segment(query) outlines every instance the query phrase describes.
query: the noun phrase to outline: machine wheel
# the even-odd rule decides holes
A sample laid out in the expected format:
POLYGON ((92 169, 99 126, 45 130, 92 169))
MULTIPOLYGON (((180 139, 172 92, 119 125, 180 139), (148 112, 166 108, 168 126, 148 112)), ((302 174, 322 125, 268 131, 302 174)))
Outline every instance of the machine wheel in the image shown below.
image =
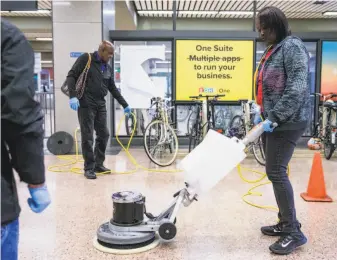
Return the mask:
POLYGON ((158 232, 160 237, 165 240, 169 240, 173 239, 176 235, 177 231, 176 226, 172 223, 168 222, 160 225, 158 232))

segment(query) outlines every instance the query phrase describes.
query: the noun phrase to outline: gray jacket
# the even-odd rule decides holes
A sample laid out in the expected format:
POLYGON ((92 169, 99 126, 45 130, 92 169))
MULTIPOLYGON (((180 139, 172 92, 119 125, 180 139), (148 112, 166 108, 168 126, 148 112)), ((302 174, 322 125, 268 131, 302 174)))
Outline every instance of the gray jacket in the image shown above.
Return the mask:
POLYGON ((270 57, 266 60, 262 77, 263 79, 263 97, 264 117, 273 122, 277 122, 279 126, 276 130, 293 130, 306 128, 311 114, 309 76, 309 56, 303 42, 298 37, 290 36, 274 47, 270 57))

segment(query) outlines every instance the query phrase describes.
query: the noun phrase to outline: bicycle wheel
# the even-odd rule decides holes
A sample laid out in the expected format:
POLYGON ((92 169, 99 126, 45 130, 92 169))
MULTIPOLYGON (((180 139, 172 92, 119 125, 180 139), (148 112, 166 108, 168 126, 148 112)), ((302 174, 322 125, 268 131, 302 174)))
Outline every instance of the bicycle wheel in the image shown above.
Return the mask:
POLYGON ((198 138, 198 127, 196 123, 195 123, 193 127, 191 129, 189 135, 189 152, 191 152, 196 146, 198 142, 197 140, 198 138))
POLYGON ((246 135, 245 125, 244 121, 240 115, 235 115, 237 116, 234 116, 229 125, 229 129, 233 132, 234 136, 238 138, 239 139, 243 139, 246 135))
POLYGON ((330 160, 333 154, 335 149, 334 144, 332 144, 331 139, 331 129, 327 128, 326 131, 325 135, 326 135, 324 139, 324 155, 327 160, 330 160))
MULTIPOLYGON (((131 136, 134 128, 135 123, 135 119, 134 119, 133 115, 125 115, 125 122, 126 134, 129 136, 131 136)), ((135 130, 135 134, 133 135, 137 135, 137 128, 135 130)), ((133 110, 132 113, 134 112, 133 110)))
POLYGON ((265 166, 265 155, 263 147, 263 140, 261 136, 260 136, 257 141, 252 144, 253 153, 256 160, 260 165, 265 166))
POLYGON ((146 127, 144 135, 144 148, 147 155, 152 162, 159 166, 165 167, 171 165, 175 160, 177 156, 178 150, 178 139, 173 128, 169 125, 165 124, 161 121, 153 121, 146 127))
POLYGON ((208 127, 208 123, 206 122, 202 127, 200 122, 196 123, 195 123, 194 127, 191 130, 189 141, 189 152, 190 152, 203 141, 203 135, 205 127, 207 128, 208 127))

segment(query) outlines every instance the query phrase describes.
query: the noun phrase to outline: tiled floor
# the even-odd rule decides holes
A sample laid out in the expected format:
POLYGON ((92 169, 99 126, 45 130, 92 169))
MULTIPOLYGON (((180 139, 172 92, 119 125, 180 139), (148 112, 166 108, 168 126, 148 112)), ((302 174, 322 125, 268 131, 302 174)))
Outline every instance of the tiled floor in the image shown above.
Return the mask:
MULTIPOLYGON (((336 259, 337 251, 336 247, 337 239, 336 233, 337 211, 337 203, 309 203, 302 200, 300 193, 306 190, 312 163, 312 153, 305 153, 298 151, 291 163, 291 178, 295 192, 298 217, 308 238, 308 244, 288 257, 273 256, 267 247, 276 239, 260 235, 260 226, 275 223, 277 214, 270 210, 255 208, 243 202, 242 196, 254 185, 242 182, 235 170, 224 178, 213 190, 189 207, 180 209, 177 221, 178 232, 175 240, 169 244, 161 245, 152 251, 138 255, 118 256, 101 253, 92 248, 92 240, 98 226, 109 219, 112 214, 111 194, 117 191, 135 189, 146 195, 148 210, 155 214, 163 210, 171 200, 173 194, 183 186, 183 179, 181 173, 155 173, 139 172, 135 174, 106 175, 94 180, 88 180, 78 174, 47 172, 47 179, 52 198, 52 204, 43 214, 37 215, 31 212, 26 202, 29 195, 24 183, 18 183, 22 212, 20 220, 20 259, 39 260, 122 259, 200 260, 240 259, 244 260, 275 259, 317 259, 331 260, 336 259)), ((337 160, 336 155, 331 161, 323 160, 327 191, 330 196, 337 200, 337 160)), ((263 193, 263 197, 247 197, 255 203, 266 205, 276 205, 271 185, 270 184, 257 189, 263 193)), ((106 165, 118 171, 132 168, 124 153, 117 156, 108 156, 106 165)), ((146 167, 153 167, 142 150, 132 151, 139 163, 146 167)), ((247 159, 243 164, 248 167, 262 169, 251 159, 247 159)), ((57 158, 47 155, 46 166, 59 162, 57 158)), ((246 178, 253 179, 259 177, 251 173, 245 173, 246 178)))

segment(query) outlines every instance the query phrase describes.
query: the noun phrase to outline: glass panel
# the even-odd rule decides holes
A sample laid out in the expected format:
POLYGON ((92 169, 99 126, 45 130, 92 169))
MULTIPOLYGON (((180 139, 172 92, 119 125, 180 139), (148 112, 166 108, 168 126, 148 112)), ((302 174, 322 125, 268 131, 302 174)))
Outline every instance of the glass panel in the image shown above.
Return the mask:
MULTIPOLYGON (((135 136, 142 136, 147 125, 151 120, 151 111, 147 111, 151 104, 149 100, 153 97, 171 98, 172 94, 171 62, 172 46, 172 42, 156 41, 117 41, 115 44, 115 57, 114 61, 115 77, 115 82, 117 87, 132 109, 137 118, 135 136)), ((134 125, 133 118, 126 118, 125 123, 120 118, 124 116, 123 108, 119 103, 115 101, 115 114, 114 121, 115 136, 120 122, 124 123, 120 127, 119 136, 130 135, 134 125)))
POLYGON ((176 111, 177 133, 178 136, 186 136, 189 134, 189 130, 193 124, 194 120, 195 122, 196 115, 193 105, 177 105, 176 107, 176 111))
MULTIPOLYGON (((310 59, 309 60, 310 84, 310 89, 311 93, 317 92, 316 91, 316 61, 317 43, 315 42, 304 42, 304 44, 307 49, 308 50, 310 59)), ((315 102, 314 98, 311 98, 311 116, 309 124, 304 134, 304 136, 308 136, 312 135, 313 131, 314 123, 314 118, 315 102)), ((257 42, 256 45, 256 62, 255 66, 257 66, 266 48, 265 44, 261 42, 257 42)))
POLYGON ((234 117, 242 114, 241 106, 233 105, 217 105, 219 106, 215 106, 215 128, 218 129, 223 129, 223 132, 227 132, 226 131, 230 125, 231 122, 234 117))
MULTIPOLYGON (((309 53, 310 58, 309 61, 309 70, 310 76, 309 74, 310 80, 310 89, 311 93, 315 93, 316 91, 316 61, 317 43, 315 42, 304 42, 305 45, 309 53)), ((304 134, 302 135, 306 136, 310 136, 313 135, 314 130, 315 112, 315 98, 311 96, 311 114, 310 121, 306 130, 304 134)))
MULTIPOLYGON (((229 126, 233 118, 237 115, 242 115, 241 106, 235 105, 217 105, 214 107, 215 111, 215 129, 222 129, 224 133, 229 126)), ((177 105, 177 124, 178 136, 187 136, 189 133, 189 129, 192 127, 197 115, 196 114, 193 105, 177 105)))
POLYGON ((321 86, 321 93, 326 95, 327 94, 332 92, 336 93, 337 89, 337 41, 324 41, 322 44, 322 65, 321 86))

